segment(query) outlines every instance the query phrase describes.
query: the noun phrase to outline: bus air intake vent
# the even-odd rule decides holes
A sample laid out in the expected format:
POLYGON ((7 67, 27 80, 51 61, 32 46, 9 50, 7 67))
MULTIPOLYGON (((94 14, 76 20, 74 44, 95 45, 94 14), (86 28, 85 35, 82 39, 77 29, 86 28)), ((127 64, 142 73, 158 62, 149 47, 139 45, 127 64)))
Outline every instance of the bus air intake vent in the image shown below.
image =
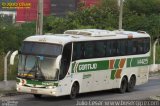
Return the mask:
POLYGON ((68 30, 63 33, 65 34, 78 35, 88 36, 93 37, 98 37, 111 36, 115 36, 116 34, 116 33, 112 31, 106 30, 92 29, 82 29, 80 30, 68 30))

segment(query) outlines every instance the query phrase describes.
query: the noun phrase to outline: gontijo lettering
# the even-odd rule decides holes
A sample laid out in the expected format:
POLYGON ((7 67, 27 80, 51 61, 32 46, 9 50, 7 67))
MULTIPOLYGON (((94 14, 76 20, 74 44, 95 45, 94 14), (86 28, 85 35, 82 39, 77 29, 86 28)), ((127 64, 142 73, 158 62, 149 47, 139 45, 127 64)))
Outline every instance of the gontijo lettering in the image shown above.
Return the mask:
POLYGON ((78 69, 81 71, 82 70, 90 70, 97 69, 97 63, 92 63, 94 64, 85 64, 79 65, 78 69))

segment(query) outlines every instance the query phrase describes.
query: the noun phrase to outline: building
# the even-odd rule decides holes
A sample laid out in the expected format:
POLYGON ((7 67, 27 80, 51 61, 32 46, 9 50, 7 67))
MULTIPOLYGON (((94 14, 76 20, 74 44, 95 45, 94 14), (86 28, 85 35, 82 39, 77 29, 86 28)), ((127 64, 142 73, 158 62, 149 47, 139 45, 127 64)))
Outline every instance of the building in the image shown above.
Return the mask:
MULTIPOLYGON (((84 3, 85 7, 90 7, 98 3, 101 0, 43 0, 44 4, 43 3, 44 9, 43 8, 44 12, 44 16, 52 15, 57 16, 62 16, 62 17, 66 15, 69 12, 77 11, 76 10, 78 7, 79 3, 84 3)), ((2 12, 0 12, 1 15, 3 12, 3 17, 4 15, 5 11, 7 15, 9 13, 13 14, 13 20, 14 20, 17 22, 21 23, 22 22, 28 22, 37 20, 37 16, 38 0, 0 0, 1 5, 3 3, 1 2, 10 3, 29 3, 31 4, 30 8, 20 7, 22 8, 17 7, 19 8, 2 8, 0 5, 0 11, 4 11, 2 12), (15 16, 16 16, 16 20, 15 20, 15 16), (13 12, 10 12, 11 11, 13 12)))
POLYGON ((69 12, 71 11, 75 11, 76 10, 78 6, 79 0, 51 0, 51 15, 58 16, 64 16, 69 12))
MULTIPOLYGON (((31 7, 29 8, 17 8, 17 11, 16 22, 24 22, 33 21, 37 19, 37 14, 38 10, 37 12, 38 4, 38 0, 17 0, 17 3, 23 3, 21 2, 31 3, 31 7)), ((44 9, 44 16, 47 16, 51 14, 51 4, 50 0, 44 0, 44 5, 43 5, 44 7, 43 11, 44 9)))
POLYGON ((81 3, 84 3, 84 6, 87 7, 91 7, 101 2, 99 1, 101 0, 80 0, 81 3))
POLYGON ((79 3, 84 3, 85 8, 86 7, 90 7, 94 5, 95 5, 101 1, 99 0, 51 0, 51 15, 58 16, 65 16, 68 12, 72 12, 77 10, 79 3))
POLYGON ((13 3, 17 1, 15 0, 0 0, 0 6, 1 4, 0 9, 0 17, 4 19, 5 21, 5 18, 7 22, 9 20, 13 23, 15 23, 16 11, 16 9, 14 8, 6 8, 5 6, 8 2, 9 3, 13 3), (4 4, 2 3, 5 3, 5 5, 4 4))

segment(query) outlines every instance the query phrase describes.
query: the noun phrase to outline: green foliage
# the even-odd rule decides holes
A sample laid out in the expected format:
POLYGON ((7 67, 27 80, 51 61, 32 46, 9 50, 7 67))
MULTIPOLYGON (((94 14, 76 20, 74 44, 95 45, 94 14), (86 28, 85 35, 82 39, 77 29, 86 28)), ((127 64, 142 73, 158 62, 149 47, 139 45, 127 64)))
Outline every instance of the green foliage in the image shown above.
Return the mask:
POLYGON ((160 12, 160 0, 125 0, 126 9, 127 7, 130 11, 134 11, 139 14, 151 15, 152 14, 159 14, 160 12))
POLYGON ((3 60, 4 56, 1 52, 0 54, 0 59, 1 57, 0 64, 0 81, 3 80, 3 71, 4 73, 3 69, 4 71, 3 66, 3 60))
POLYGON ((143 30, 149 33, 152 37, 153 38, 155 38, 160 35, 160 4, 160 0, 125 0, 124 7, 124 13, 123 24, 123 28, 126 30, 131 30, 135 31, 139 30, 143 30))
MULTIPOLYGON (((4 66, 3 67, 4 60, 3 62, 5 54, 10 50, 12 51, 17 50, 20 46, 22 42, 22 40, 28 36, 30 36, 34 34, 35 32, 35 23, 27 23, 20 25, 13 25, 10 23, 3 22, 1 21, 0 23, 1 23, 3 23, 2 25, 5 25, 3 26, 2 27, 1 24, 0 25, 1 27, 0 28, 0 80, 3 80, 3 74, 4 70, 3 68, 4 66)), ((16 65, 12 66, 9 66, 8 77, 9 80, 11 80, 15 79, 16 74, 17 70, 16 65)))
POLYGON ((65 30, 70 29, 94 28, 101 29, 111 29, 109 30, 117 29, 118 23, 118 13, 117 0, 106 0, 109 2, 105 2, 107 1, 105 0, 104 1, 101 6, 94 6, 90 8, 88 8, 82 9, 83 4, 76 12, 72 13, 69 13, 66 17, 62 18, 52 16, 48 17, 45 18, 44 25, 44 30, 45 32, 58 33, 63 33, 65 30))
POLYGON ((66 30, 69 29, 73 29, 78 27, 76 25, 78 24, 74 21, 75 22, 71 22, 71 21, 64 18, 60 18, 52 16, 46 17, 46 20, 44 22, 44 32, 45 32, 49 33, 47 32, 51 33, 62 33, 66 30))
POLYGON ((14 42, 18 42, 17 36, 15 34, 14 28, 13 30, 9 28, 6 29, 3 29, 1 32, 0 38, 1 42, 1 46, 0 44, 1 48, 1 51, 6 52, 9 50, 15 50, 17 46, 17 43, 14 42))
POLYGON ((26 23, 24 24, 23 24, 19 26, 15 26, 11 25, 7 27, 3 28, 1 26, 0 31, 0 54, 1 52, 5 52, 5 53, 10 50, 12 50, 10 51, 16 50, 20 47, 22 40, 28 36, 30 36, 34 34, 35 32, 35 24, 33 23, 26 23))
POLYGON ((160 33, 160 15, 157 15, 153 14, 149 16, 144 15, 130 14, 131 15, 127 14, 129 15, 125 16, 123 20, 124 20, 123 23, 123 28, 126 30, 131 30, 136 31, 141 30, 146 31, 153 37, 155 37, 159 35, 160 33))

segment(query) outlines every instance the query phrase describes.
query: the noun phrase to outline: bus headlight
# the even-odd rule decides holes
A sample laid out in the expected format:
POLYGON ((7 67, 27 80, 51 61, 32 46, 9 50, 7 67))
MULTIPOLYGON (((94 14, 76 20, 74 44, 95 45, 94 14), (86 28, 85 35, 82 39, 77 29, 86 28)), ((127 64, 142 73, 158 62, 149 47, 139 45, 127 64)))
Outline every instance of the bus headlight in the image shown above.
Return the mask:
POLYGON ((49 92, 52 94, 56 94, 56 92, 54 91, 49 92))
POLYGON ((51 89, 55 87, 52 86, 46 86, 47 89, 51 89))

